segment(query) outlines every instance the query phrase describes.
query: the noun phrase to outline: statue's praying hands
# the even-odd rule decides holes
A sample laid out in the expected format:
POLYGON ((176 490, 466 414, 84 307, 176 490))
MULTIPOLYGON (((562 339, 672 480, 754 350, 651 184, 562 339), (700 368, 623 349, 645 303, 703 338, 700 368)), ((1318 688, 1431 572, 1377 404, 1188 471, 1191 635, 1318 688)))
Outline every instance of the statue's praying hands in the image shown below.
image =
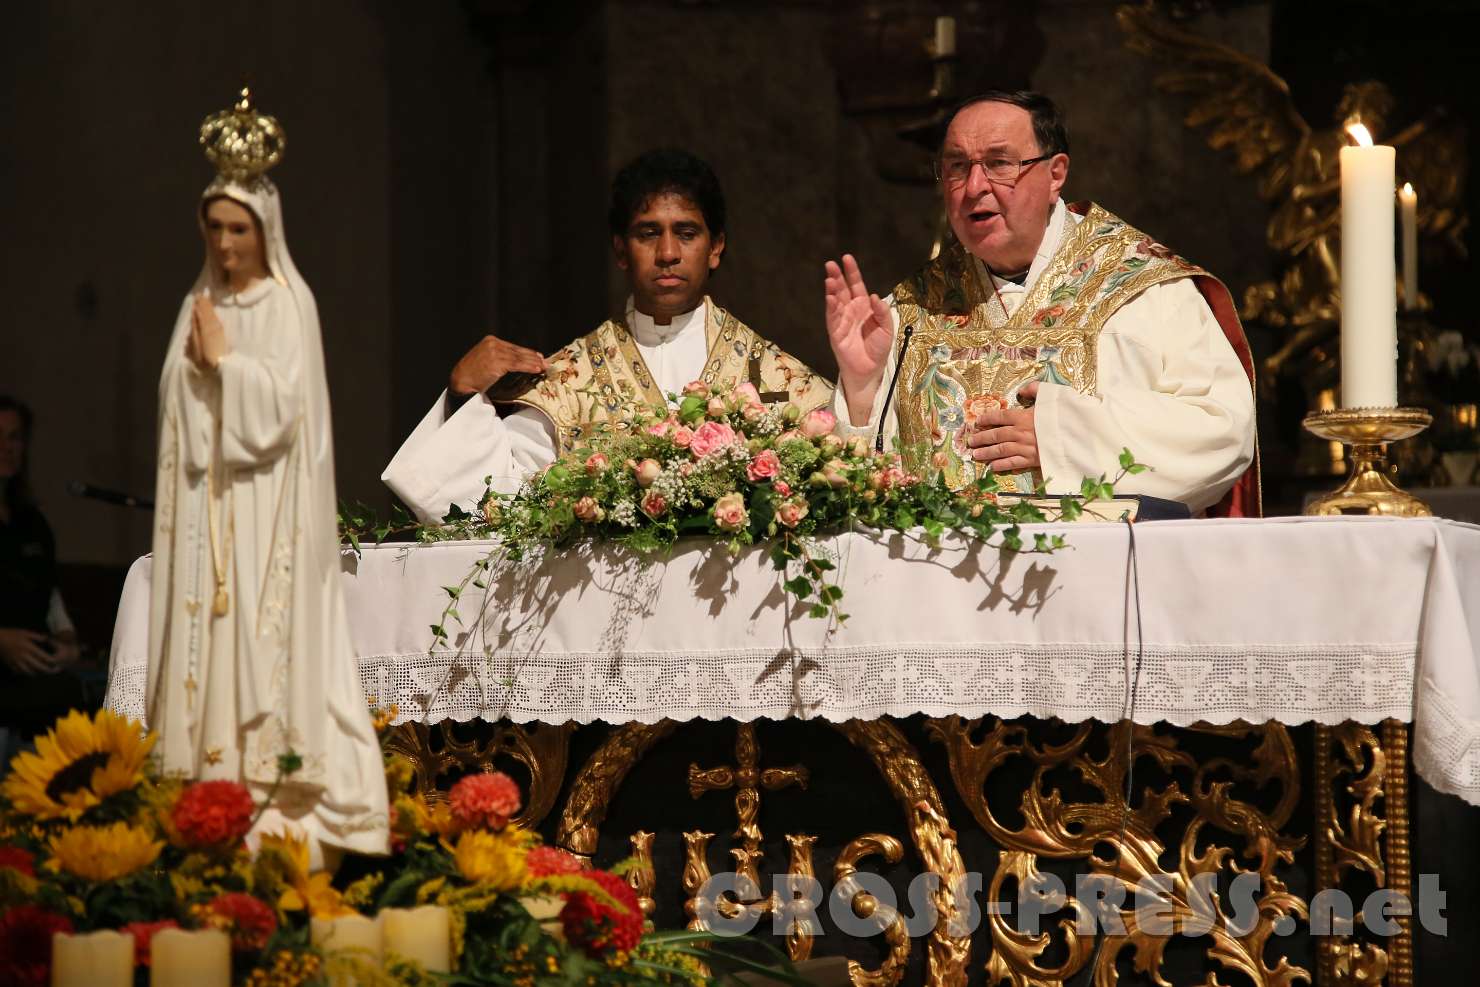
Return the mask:
POLYGON ((225 331, 220 319, 205 293, 201 292, 195 295, 193 304, 191 329, 186 341, 185 356, 202 371, 215 370, 229 349, 225 331))
POLYGON ((544 357, 536 351, 514 344, 488 334, 470 349, 455 365, 449 377, 449 389, 452 394, 460 396, 475 394, 486 390, 509 373, 543 374, 548 366, 544 357))
POLYGON ((838 366, 839 382, 845 392, 851 424, 864 425, 870 420, 872 407, 893 342, 894 324, 890 306, 876 294, 868 292, 855 258, 845 253, 840 263, 829 261, 825 264, 825 309, 829 341, 838 366))

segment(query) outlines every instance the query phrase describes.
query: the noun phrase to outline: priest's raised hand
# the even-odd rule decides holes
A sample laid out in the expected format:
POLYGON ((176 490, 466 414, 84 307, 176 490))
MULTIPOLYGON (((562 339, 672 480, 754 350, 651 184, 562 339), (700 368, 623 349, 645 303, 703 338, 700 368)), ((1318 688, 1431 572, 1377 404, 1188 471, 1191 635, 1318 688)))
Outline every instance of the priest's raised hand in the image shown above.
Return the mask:
POLYGON ((487 334, 465 354, 452 369, 449 379, 449 391, 455 396, 467 396, 485 391, 509 373, 543 374, 547 366, 544 356, 535 351, 487 334))
POLYGON ((855 258, 845 253, 840 263, 826 261, 824 287, 826 320, 830 344, 839 368, 839 382, 845 395, 850 419, 854 425, 865 425, 869 421, 877 389, 882 379, 893 341, 894 321, 890 306, 877 295, 868 291, 855 258))

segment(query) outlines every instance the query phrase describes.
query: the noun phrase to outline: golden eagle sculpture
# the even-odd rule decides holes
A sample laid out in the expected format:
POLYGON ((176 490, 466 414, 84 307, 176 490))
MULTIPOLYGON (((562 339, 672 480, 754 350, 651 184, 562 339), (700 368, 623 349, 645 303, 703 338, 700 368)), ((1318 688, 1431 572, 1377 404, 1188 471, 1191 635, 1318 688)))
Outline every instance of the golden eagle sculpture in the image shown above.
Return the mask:
POLYGON ((1191 99, 1183 122, 1191 128, 1205 128, 1208 146, 1231 155, 1236 173, 1257 176, 1259 195, 1271 205, 1266 238, 1279 266, 1278 278, 1250 286, 1243 295, 1242 318, 1290 333, 1264 365, 1270 377, 1309 351, 1319 365, 1331 358, 1324 345, 1339 325, 1340 201, 1339 149, 1347 144, 1346 123, 1361 121, 1378 139, 1397 148, 1398 183, 1410 182, 1419 193, 1418 229, 1421 237, 1464 255, 1465 184, 1468 167, 1464 125, 1440 107, 1401 129, 1390 126, 1394 100, 1386 86, 1374 80, 1347 85, 1329 126, 1314 129, 1296 109, 1287 84, 1267 66, 1226 45, 1216 43, 1171 23, 1149 2, 1119 7, 1116 15, 1128 47, 1153 59, 1161 69, 1153 81, 1160 90, 1191 99))

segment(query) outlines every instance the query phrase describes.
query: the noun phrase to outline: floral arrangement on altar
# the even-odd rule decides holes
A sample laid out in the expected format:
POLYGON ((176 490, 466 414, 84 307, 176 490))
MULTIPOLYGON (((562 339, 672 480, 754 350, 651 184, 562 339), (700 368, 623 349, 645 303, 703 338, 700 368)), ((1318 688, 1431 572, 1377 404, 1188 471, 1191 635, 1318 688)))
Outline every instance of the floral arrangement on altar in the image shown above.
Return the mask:
MULTIPOLYGON (((438 802, 409 792, 412 766, 397 755, 386 756, 394 844, 390 857, 349 857, 336 875, 311 871, 308 844, 289 835, 263 835, 254 852, 245 843, 260 811, 247 787, 228 781, 187 782, 155 773, 148 758, 155 739, 135 722, 104 710, 92 716, 74 711, 13 761, 0 789, 0 987, 82 982, 76 972, 90 969, 88 983, 151 983, 160 987, 218 983, 265 987, 329 984, 447 984, 521 986, 699 984, 728 969, 762 969, 765 965, 721 950, 697 948, 715 937, 701 932, 652 933, 621 868, 601 871, 510 821, 521 808, 521 792, 512 778, 496 771, 465 776, 438 802), (99 970, 113 970, 117 979, 98 979, 99 970)), ((282 777, 298 770, 291 752, 280 759, 282 777)), ((394 710, 376 717, 383 732, 394 710)))
POLYGON ((356 550, 363 536, 378 541, 409 531, 425 542, 455 538, 493 538, 500 544, 459 586, 445 587, 452 600, 433 633, 439 644, 447 639, 446 618, 457 619, 456 602, 469 585, 485 586, 482 577, 498 554, 517 562, 538 549, 588 539, 616 542, 646 556, 674 544, 681 535, 707 535, 721 540, 733 552, 767 541, 774 566, 790 575, 783 584, 813 617, 843 619, 842 590, 829 574, 835 566, 817 547, 816 538, 852 530, 922 530, 927 540, 953 529, 986 541, 999 534, 1001 546, 1011 551, 1051 552, 1065 545, 1061 535, 1039 532, 1025 544, 1021 524, 1079 518, 1088 502, 1112 500, 1119 479, 1148 469, 1124 449, 1116 478, 1084 478, 1078 495, 1056 500, 1000 496, 997 476, 988 473, 955 492, 938 477, 926 479, 907 469, 899 453, 876 451, 866 440, 839 436, 834 414, 822 408, 804 414, 794 405, 767 407, 751 383, 723 390, 695 380, 670 398, 674 408, 635 409, 630 425, 594 428, 587 440, 531 476, 512 496, 487 489, 476 514, 453 507, 440 526, 418 526, 401 512, 388 523, 376 524, 361 507, 341 511, 341 531, 356 550))

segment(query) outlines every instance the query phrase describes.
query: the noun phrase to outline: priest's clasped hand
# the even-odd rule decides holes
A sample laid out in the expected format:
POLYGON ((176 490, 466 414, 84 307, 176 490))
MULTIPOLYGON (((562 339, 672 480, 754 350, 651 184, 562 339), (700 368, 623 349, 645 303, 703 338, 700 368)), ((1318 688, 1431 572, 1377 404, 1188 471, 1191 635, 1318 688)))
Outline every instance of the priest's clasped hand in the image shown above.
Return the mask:
POLYGON ((839 381, 847 398, 849 414, 853 425, 868 424, 873 403, 893 342, 893 316, 887 303, 867 289, 855 258, 845 253, 840 264, 830 260, 825 265, 825 309, 829 340, 839 368, 839 381))
POLYGON ((185 350, 186 357, 202 371, 214 371, 229 349, 224 328, 207 295, 203 292, 196 295, 193 302, 191 330, 187 338, 185 350))
POLYGON ((475 394, 486 390, 509 373, 543 374, 548 365, 544 357, 536 351, 487 335, 470 349, 455 365, 449 377, 449 389, 454 395, 461 396, 475 394))
MULTIPOLYGON (((976 420, 966 440, 975 460, 986 463, 993 472, 1004 472, 1041 467, 1034 416, 1036 411, 1032 406, 1003 409, 988 409, 976 420)), ((1031 401, 1036 398, 1039 386, 1037 381, 1024 384, 1018 392, 1019 400, 1031 401)))

